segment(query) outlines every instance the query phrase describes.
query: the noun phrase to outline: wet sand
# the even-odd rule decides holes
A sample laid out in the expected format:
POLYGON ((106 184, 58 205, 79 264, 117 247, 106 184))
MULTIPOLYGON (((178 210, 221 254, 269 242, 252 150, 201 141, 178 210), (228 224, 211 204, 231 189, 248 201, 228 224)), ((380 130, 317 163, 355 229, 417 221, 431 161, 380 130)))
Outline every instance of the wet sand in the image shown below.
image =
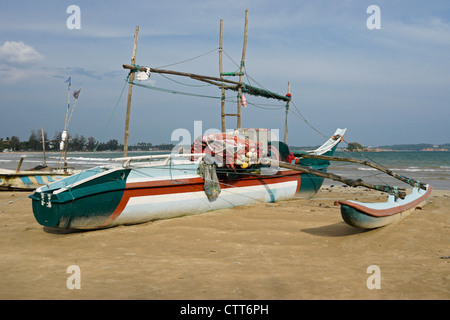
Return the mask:
POLYGON ((371 202, 385 198, 377 192, 360 189, 337 187, 324 187, 314 199, 299 199, 269 204, 259 204, 131 226, 121 226, 110 229, 70 233, 58 233, 44 228, 35 221, 27 192, 0 192, 0 299, 200 299, 205 300, 228 299, 237 300, 282 299, 450 299, 450 191, 433 191, 429 203, 398 223, 370 231, 360 230, 345 224, 341 218, 339 206, 334 205, 334 200, 353 199, 371 202), (66 281, 73 275, 66 270, 71 265, 79 266, 80 273, 80 289, 69 289, 66 281), (368 289, 367 279, 375 274, 367 272, 368 266, 379 266, 379 289, 368 289))

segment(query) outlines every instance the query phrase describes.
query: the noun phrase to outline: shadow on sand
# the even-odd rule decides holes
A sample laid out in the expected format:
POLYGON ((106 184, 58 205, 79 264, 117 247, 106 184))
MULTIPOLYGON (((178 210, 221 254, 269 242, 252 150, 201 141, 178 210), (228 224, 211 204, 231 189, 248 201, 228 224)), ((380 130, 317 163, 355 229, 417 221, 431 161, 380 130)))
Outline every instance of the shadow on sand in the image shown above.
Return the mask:
POLYGON ((314 228, 302 229, 301 231, 312 235, 326 237, 340 237, 352 235, 362 233, 369 231, 369 229, 360 229, 352 227, 348 225, 344 222, 339 222, 333 224, 314 228))

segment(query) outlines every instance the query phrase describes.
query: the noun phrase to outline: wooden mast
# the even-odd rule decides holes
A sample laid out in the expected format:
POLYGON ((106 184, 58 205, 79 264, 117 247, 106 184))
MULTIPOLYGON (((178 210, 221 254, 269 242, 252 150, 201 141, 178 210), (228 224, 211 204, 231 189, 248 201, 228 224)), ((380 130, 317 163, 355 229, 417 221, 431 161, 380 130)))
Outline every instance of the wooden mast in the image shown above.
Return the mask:
MULTIPOLYGON (((288 144, 287 143, 288 125, 288 121, 289 105, 289 101, 287 101, 286 104, 286 109, 285 124, 284 141, 284 143, 288 144)), ((288 82, 288 95, 290 95, 290 82, 288 82)))
MULTIPOLYGON (((122 156, 127 157, 128 148, 129 130, 130 112, 131 108, 132 88, 133 87, 132 83, 129 83, 129 89, 128 93, 127 106, 126 121, 125 125, 124 144, 124 152, 122 156)), ((131 60, 131 64, 135 66, 137 48, 138 38, 139 26, 136 26, 134 38, 134 43, 133 52, 131 60)), ((133 82, 135 78, 135 73, 131 72, 129 76, 129 82, 133 82)))
POLYGON ((245 12, 244 38, 242 55, 240 67, 240 71, 235 73, 227 73, 227 75, 235 76, 239 74, 239 80, 237 90, 237 114, 225 114, 225 88, 223 83, 224 81, 223 75, 224 77, 222 62, 223 40, 223 20, 220 20, 220 29, 219 52, 219 67, 220 77, 222 80, 222 85, 221 108, 221 118, 222 132, 226 132, 225 119, 226 116, 237 116, 237 128, 241 128, 241 108, 242 102, 241 98, 242 92, 242 83, 244 72, 246 51, 248 32, 248 8, 245 12))
POLYGON ((60 140, 64 140, 64 149, 65 150, 60 150, 60 160, 59 158, 60 163, 58 164, 58 169, 63 169, 63 167, 65 172, 67 169, 67 165, 66 160, 68 145, 68 139, 69 137, 67 133, 67 124, 69 112, 70 104, 70 99, 71 81, 71 77, 69 77, 68 82, 69 82, 68 87, 68 106, 67 106, 65 122, 64 130, 61 137, 63 138, 64 132, 66 133, 65 138, 60 140), (63 160, 61 159, 63 151, 64 151, 64 162, 62 162, 63 160), (59 167, 60 164, 61 167, 59 167))
MULTIPOLYGON (((222 76, 223 70, 222 60, 223 42, 223 21, 221 18, 220 23, 220 29, 219 50, 219 68, 220 78, 223 79, 223 74, 222 76)), ((222 131, 224 134, 226 130, 225 119, 225 91, 224 84, 222 81, 221 104, 221 123, 222 131)))
POLYGON ((241 84, 238 89, 238 95, 237 116, 237 129, 241 128, 241 104, 242 106, 241 99, 242 89, 241 89, 245 64, 246 48, 247 44, 248 28, 248 8, 245 12, 245 18, 244 37, 243 48, 241 61, 239 77, 239 83, 241 84))
POLYGON ((262 96, 268 98, 272 98, 284 101, 290 101, 289 97, 280 95, 272 92, 243 83, 248 32, 248 9, 245 12, 245 19, 244 36, 242 56, 239 72, 225 73, 223 71, 223 20, 220 20, 219 60, 219 65, 220 77, 214 77, 191 73, 181 72, 141 66, 136 66, 135 62, 137 43, 138 25, 136 28, 133 56, 130 64, 123 64, 123 69, 130 69, 129 82, 129 88, 127 108, 127 113, 124 144, 124 157, 128 156, 127 155, 129 130, 129 119, 130 115, 132 87, 135 76, 135 72, 140 71, 149 71, 153 73, 168 74, 182 76, 201 81, 220 87, 222 92, 221 101, 221 116, 222 132, 226 132, 225 119, 226 116, 233 116, 237 117, 237 128, 241 128, 241 113, 242 99, 241 97, 243 92, 249 94, 257 96, 262 96), (237 105, 237 113, 233 114, 225 113, 225 90, 232 90, 237 91, 238 102, 237 105), (224 78, 224 76, 239 76, 239 81, 234 81, 224 78))

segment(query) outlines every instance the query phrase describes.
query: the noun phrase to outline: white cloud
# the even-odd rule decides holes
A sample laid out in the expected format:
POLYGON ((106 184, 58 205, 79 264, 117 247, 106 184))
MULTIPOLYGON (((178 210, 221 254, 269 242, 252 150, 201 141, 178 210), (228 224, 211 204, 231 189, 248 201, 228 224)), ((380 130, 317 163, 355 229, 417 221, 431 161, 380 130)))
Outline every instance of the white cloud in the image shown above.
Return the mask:
POLYGON ((0 60, 10 63, 17 64, 27 64, 36 62, 43 59, 43 56, 32 47, 28 45, 21 41, 6 41, 0 48, 0 60))

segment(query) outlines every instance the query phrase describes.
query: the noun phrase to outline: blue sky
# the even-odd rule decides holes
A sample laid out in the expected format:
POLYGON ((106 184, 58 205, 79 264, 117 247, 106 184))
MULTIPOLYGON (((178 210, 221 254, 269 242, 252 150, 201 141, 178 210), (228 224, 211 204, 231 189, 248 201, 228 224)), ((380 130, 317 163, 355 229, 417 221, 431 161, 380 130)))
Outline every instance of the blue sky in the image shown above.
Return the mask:
MULTIPOLYGON (((131 60, 135 25, 140 27, 136 64, 157 67, 169 65, 208 53, 200 58, 166 68, 218 77, 219 21, 224 20, 224 71, 235 71, 241 57, 245 11, 249 9, 249 33, 245 66, 251 82, 285 95, 289 80, 294 103, 289 116, 289 145, 318 145, 337 128, 348 128, 346 141, 372 146, 405 143, 429 143, 440 144, 450 142, 450 1, 281 1, 180 1, 90 1, 18 1, 3 2, 0 14, 0 138, 15 136, 27 141, 31 130, 44 127, 50 137, 64 128, 67 103, 67 77, 72 76, 72 90, 83 88, 69 125, 69 133, 90 136, 102 141, 113 139, 123 142, 127 88, 119 100, 127 73, 121 66, 131 60), (66 21, 72 15, 66 12, 70 4, 80 7, 80 29, 68 29, 66 21), (380 7, 380 29, 369 29, 366 23, 371 14, 366 11, 371 4, 380 7), (308 123, 299 117, 298 110, 308 123)), ((194 121, 203 120, 203 129, 220 128, 220 101, 183 96, 134 87, 130 127, 130 143, 151 142, 155 144, 171 142, 171 133, 178 128, 185 128, 193 133, 194 121)), ((284 109, 277 102, 250 97, 246 99, 253 104, 243 110, 242 126, 284 130, 284 109)), ((220 95, 220 89, 191 86, 200 84, 178 78, 165 78, 155 74, 145 84, 170 89, 216 96, 220 95)), ((227 113, 235 113, 235 102, 226 102, 227 113)), ((235 128, 235 118, 227 118, 227 128, 235 128)), ((235 101, 236 93, 230 92, 226 97, 235 101)))

